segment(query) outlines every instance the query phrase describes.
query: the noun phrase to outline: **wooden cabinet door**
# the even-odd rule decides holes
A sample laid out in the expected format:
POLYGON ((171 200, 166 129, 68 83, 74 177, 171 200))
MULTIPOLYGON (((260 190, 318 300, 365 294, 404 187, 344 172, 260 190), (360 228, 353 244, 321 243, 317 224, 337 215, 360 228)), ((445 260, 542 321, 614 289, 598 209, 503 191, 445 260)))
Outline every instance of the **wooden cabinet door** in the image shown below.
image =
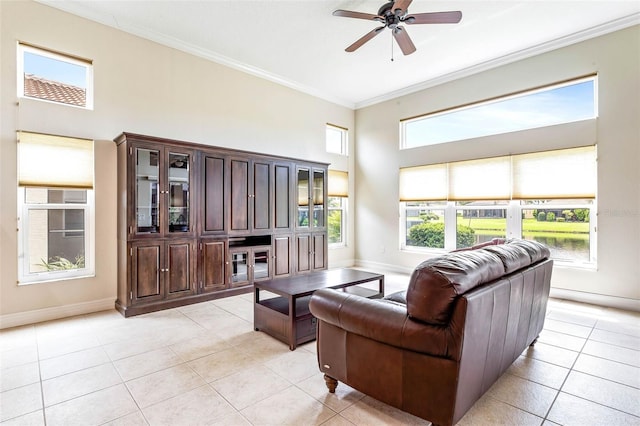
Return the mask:
POLYGON ((167 290, 167 297, 180 297, 195 293, 197 287, 196 282, 195 272, 194 242, 190 240, 172 241, 166 243, 166 249, 164 277, 167 290))
POLYGON ((226 267, 227 262, 226 251, 226 241, 222 240, 203 239, 200 244, 201 255, 200 259, 201 281, 201 292, 207 292, 214 291, 223 289, 227 287, 227 282, 226 267))
POLYGON ((311 255, 313 265, 312 266, 313 270, 318 270, 326 268, 326 233, 315 233, 312 238, 313 242, 313 249, 311 255))
POLYGON ((274 277, 280 277, 290 275, 292 270, 291 245, 291 236, 287 235, 283 235, 281 236, 275 236, 273 245, 274 249, 274 256, 273 273, 274 277))
POLYGON ((161 269, 163 249, 163 242, 132 243, 130 250, 131 292, 129 296, 132 304, 158 300, 163 298, 163 289, 161 281, 161 269))
POLYGON ((289 164, 276 164, 274 167, 274 209, 275 229, 280 230, 287 229, 291 229, 292 225, 292 208, 291 203, 293 199, 292 194, 292 166, 289 164))
POLYGON ((253 179, 250 197, 253 201, 251 208, 253 215, 252 225, 253 230, 266 230, 271 228, 271 221, 270 176, 271 165, 266 162, 259 162, 257 161, 253 163, 253 179))
POLYGON ((296 258, 297 272, 309 272, 311 269, 310 252, 310 248, 311 238, 310 234, 300 234, 296 236, 296 258))
POLYGON ((204 153, 202 162, 203 172, 203 181, 202 185, 203 189, 202 201, 203 203, 201 223, 203 233, 223 233, 225 230, 225 157, 204 153))
POLYGON ((231 194, 230 215, 230 231, 249 231, 249 203, 248 199, 249 191, 249 160, 232 159, 230 163, 230 190, 231 194))

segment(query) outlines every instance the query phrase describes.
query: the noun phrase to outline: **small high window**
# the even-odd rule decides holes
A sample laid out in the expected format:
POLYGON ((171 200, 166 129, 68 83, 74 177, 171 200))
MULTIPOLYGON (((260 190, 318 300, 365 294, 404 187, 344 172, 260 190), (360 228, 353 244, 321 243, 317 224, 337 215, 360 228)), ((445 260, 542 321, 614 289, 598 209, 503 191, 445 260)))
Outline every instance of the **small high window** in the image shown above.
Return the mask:
POLYGON ((18 43, 18 97, 35 99, 89 109, 93 109, 93 70, 92 61, 43 49, 22 43, 18 43))
POLYGON ((472 138, 499 134, 590 119, 597 117, 597 76, 588 77, 489 100, 400 121, 401 139, 401 148, 406 149, 443 143, 472 138))
POLYGON ((348 143, 348 133, 347 129, 332 125, 328 124, 326 126, 326 148, 327 152, 332 153, 343 155, 348 155, 347 149, 348 143))

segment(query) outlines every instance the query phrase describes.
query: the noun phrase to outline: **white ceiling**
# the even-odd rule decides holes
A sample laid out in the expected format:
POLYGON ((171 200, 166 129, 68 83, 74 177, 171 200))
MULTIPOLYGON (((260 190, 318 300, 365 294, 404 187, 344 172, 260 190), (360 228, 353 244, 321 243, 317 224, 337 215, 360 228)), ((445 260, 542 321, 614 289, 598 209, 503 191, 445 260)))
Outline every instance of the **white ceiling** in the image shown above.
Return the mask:
POLYGON ((616 1, 460 1, 414 0, 408 11, 412 13, 460 10, 464 16, 459 24, 429 25, 406 25, 407 30, 417 48, 415 53, 404 57, 387 29, 353 53, 344 52, 346 47, 377 26, 378 22, 331 16, 334 9, 343 9, 375 14, 385 0, 259 0, 87 1, 39 0, 48 5, 250 73, 352 108, 361 107, 509 62, 640 23, 640 0, 616 1))

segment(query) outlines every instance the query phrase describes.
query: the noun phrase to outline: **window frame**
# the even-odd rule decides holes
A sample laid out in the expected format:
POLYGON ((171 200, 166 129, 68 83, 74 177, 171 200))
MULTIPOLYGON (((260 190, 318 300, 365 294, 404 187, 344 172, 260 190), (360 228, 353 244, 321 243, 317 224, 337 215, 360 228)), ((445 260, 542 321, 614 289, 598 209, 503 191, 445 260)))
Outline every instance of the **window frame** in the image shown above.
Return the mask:
POLYGON ((336 154, 344 156, 348 156, 348 129, 340 126, 334 125, 326 122, 325 128, 325 132, 330 130, 339 132, 341 136, 341 145, 339 153, 338 151, 329 150, 328 142, 329 141, 325 140, 325 150, 329 153, 336 154))
MULTIPOLYGON (((60 52, 18 41, 17 46, 17 93, 18 99, 30 99, 53 104, 89 110, 93 110, 94 104, 93 61, 76 56, 60 52), (86 84, 85 93, 85 105, 83 106, 50 100, 37 97, 26 96, 24 93, 24 77, 25 73, 24 66, 24 59, 25 53, 31 53, 43 57, 75 65, 84 67, 85 71, 85 80, 86 84)), ((40 77, 48 78, 45 75, 40 77)))
MULTIPOLYGON (((18 286, 73 279, 91 277, 95 276, 95 195, 93 189, 86 189, 86 203, 26 203, 26 193, 27 187, 18 187, 18 286), (84 253, 85 267, 81 268, 58 271, 29 272, 29 234, 30 228, 29 213, 34 210, 84 210, 84 253)), ((61 190, 61 188, 40 188, 47 190, 61 190)))

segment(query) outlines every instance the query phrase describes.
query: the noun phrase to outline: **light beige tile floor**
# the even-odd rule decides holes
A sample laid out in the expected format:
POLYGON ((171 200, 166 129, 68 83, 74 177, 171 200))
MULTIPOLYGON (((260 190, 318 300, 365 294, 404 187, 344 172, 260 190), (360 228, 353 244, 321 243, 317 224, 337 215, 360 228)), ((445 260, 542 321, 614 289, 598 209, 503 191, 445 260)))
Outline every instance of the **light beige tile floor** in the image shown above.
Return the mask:
MULTIPOLYGON (((114 310, 0 331, 0 424, 5 425, 259 425, 397 425, 429 423, 375 400, 343 384, 339 385, 335 394, 328 394, 322 375, 317 369, 315 341, 291 351, 282 343, 252 328, 252 294, 238 296, 125 319, 114 310)), ((640 425, 640 313, 551 299, 549 303, 545 328, 537 344, 523 353, 511 367, 460 421, 458 425, 640 425)), ((386 274, 387 293, 406 288, 408 276, 386 274)))

